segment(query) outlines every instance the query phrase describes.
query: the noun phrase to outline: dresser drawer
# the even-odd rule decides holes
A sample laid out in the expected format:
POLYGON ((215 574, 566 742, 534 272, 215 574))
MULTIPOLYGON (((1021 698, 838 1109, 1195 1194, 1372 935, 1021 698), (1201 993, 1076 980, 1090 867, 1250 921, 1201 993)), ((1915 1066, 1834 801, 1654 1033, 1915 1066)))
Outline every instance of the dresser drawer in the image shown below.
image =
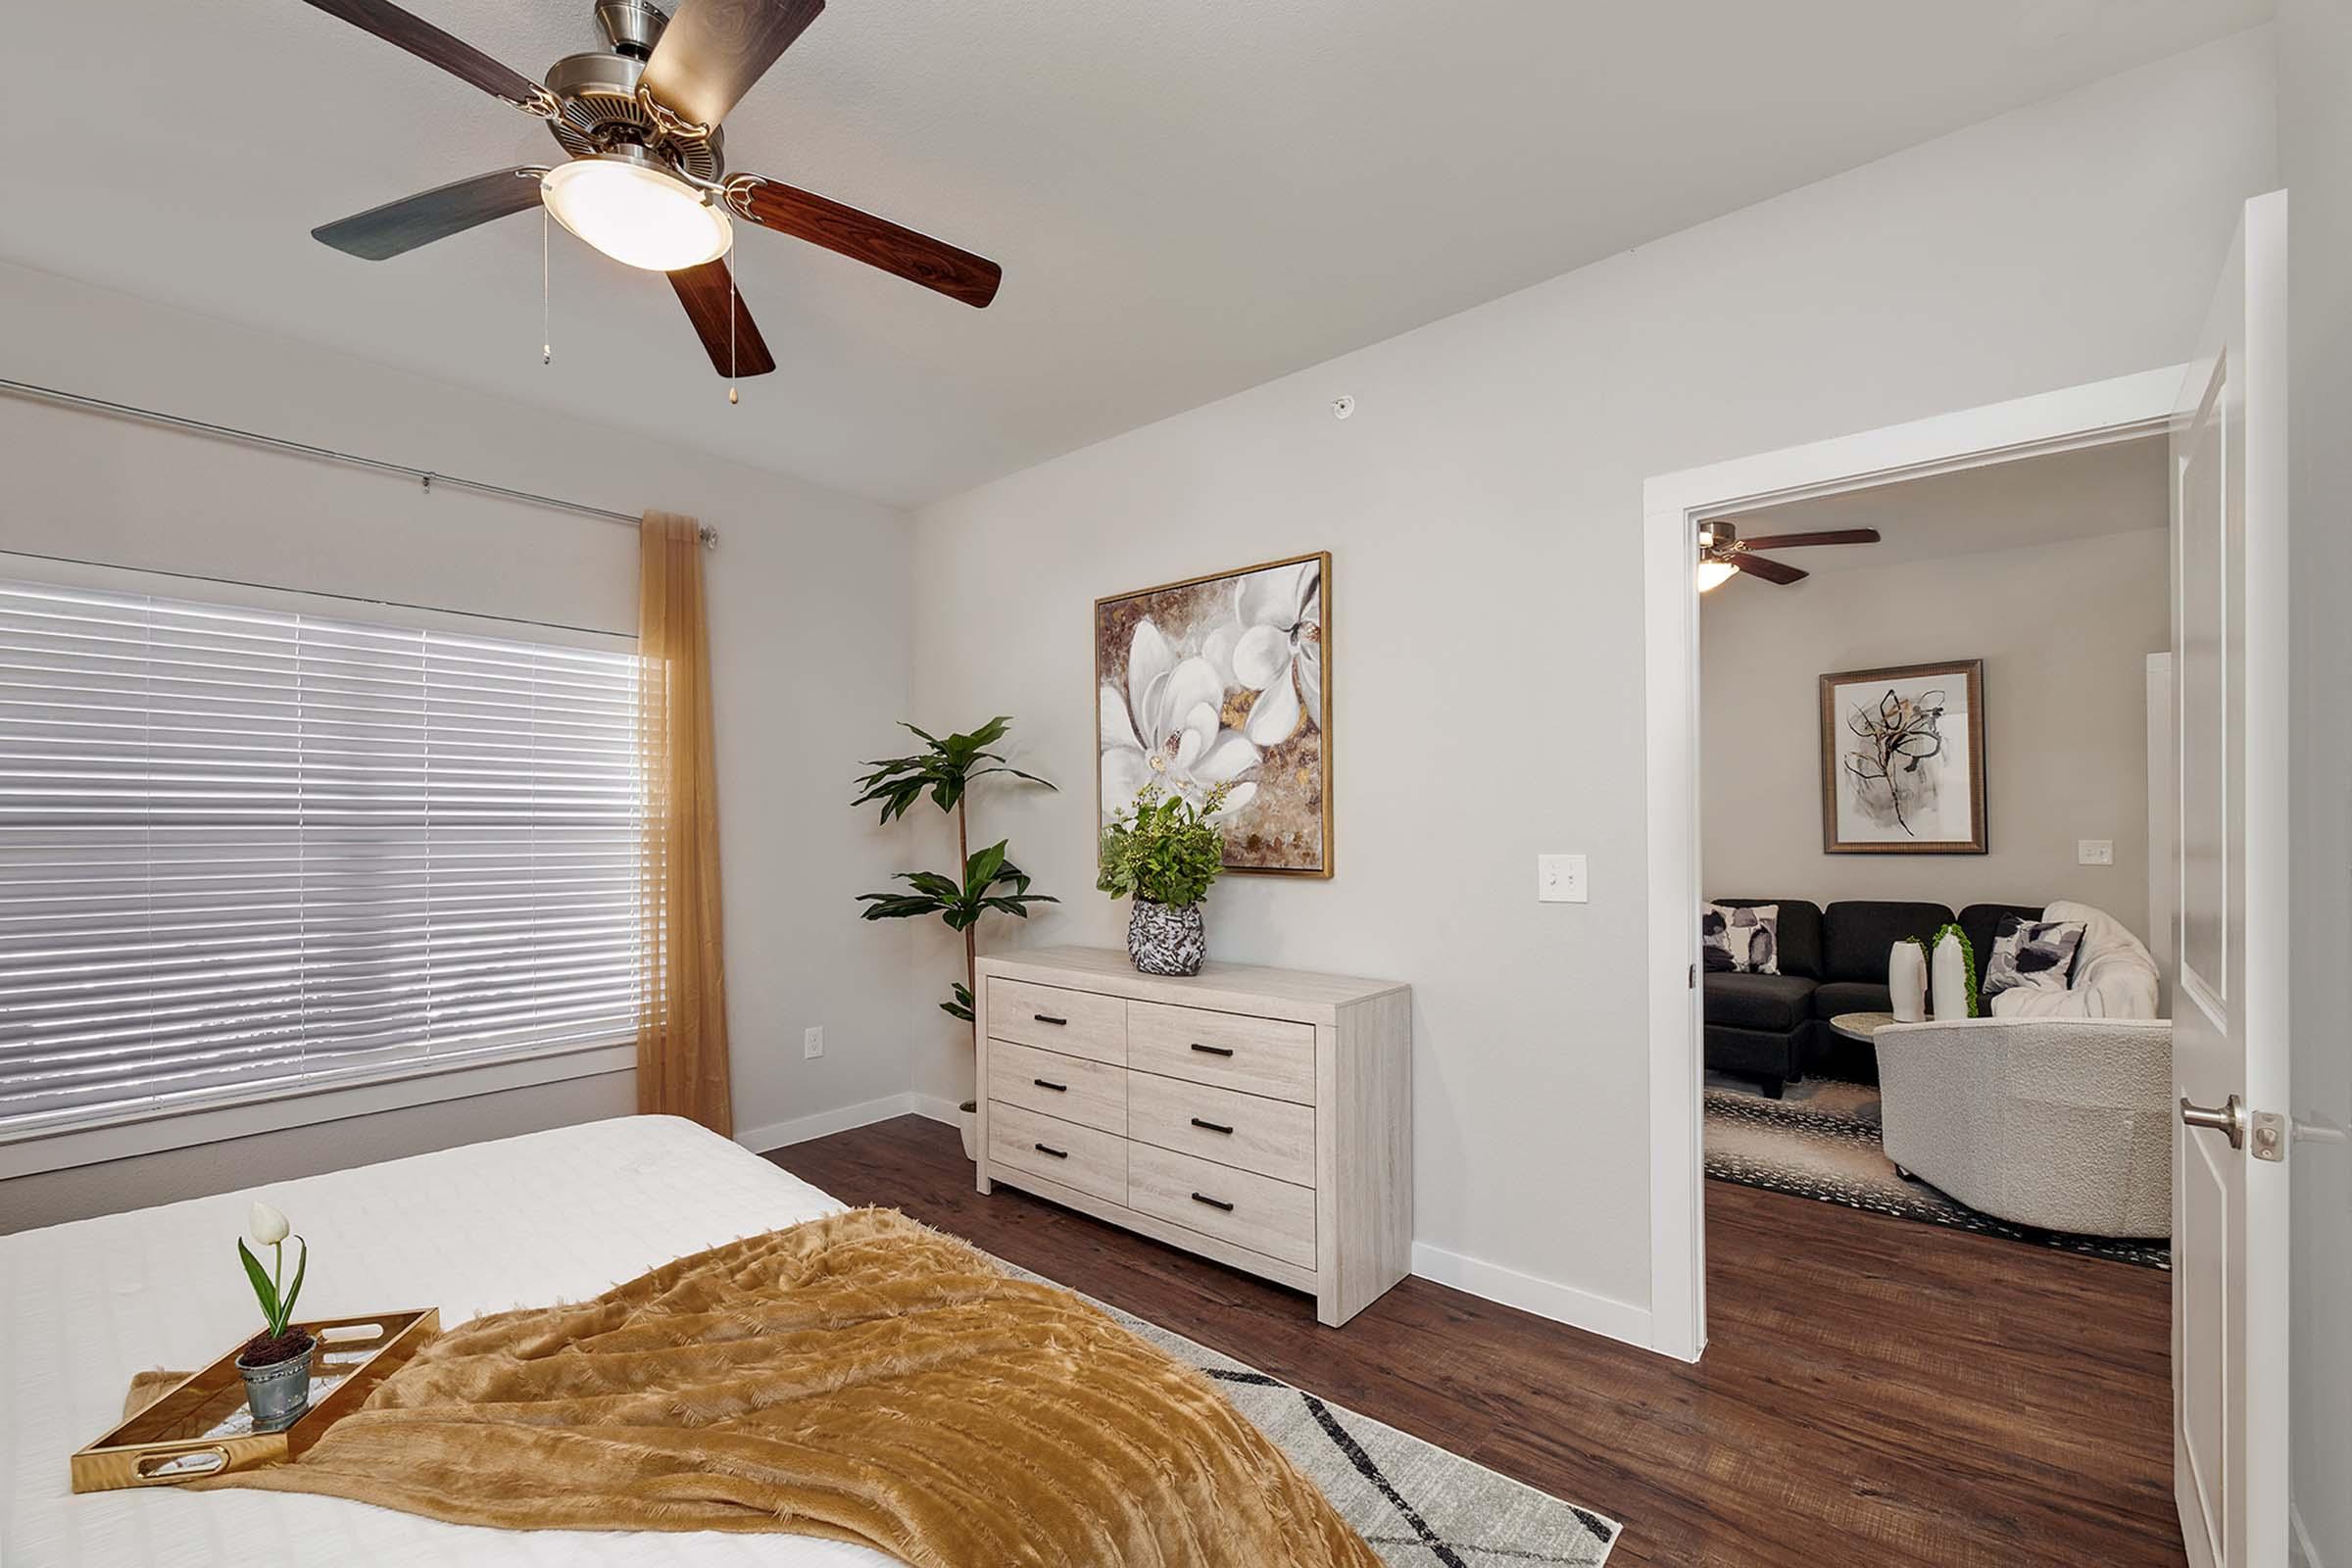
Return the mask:
POLYGON ((1126 1129, 1131 1139, 1302 1186, 1315 1185, 1315 1107, 1141 1072, 1128 1074, 1126 1129))
POLYGON ((986 1090, 991 1100, 1116 1134, 1127 1134, 1129 1117, 1128 1074, 1125 1068, 1004 1041, 992 1040, 989 1046, 989 1082, 986 1090))
POLYGON ((1127 1004, 1127 1060, 1136 1070, 1310 1104, 1315 1101, 1315 1032, 1310 1025, 1135 1001, 1127 1004))
POLYGON ((1129 1145, 1129 1207, 1298 1266, 1313 1268, 1316 1264, 1315 1194, 1310 1190, 1147 1145, 1129 1145))
POLYGON ((1119 1136, 992 1100, 989 1108, 989 1154, 992 1164, 1038 1175, 1109 1201, 1128 1203, 1128 1142, 1119 1136))
POLYGON ((988 984, 988 1025, 991 1038, 1041 1047, 1054 1052, 1121 1065, 1128 1059, 1126 1003, 1118 998, 992 977, 988 984))

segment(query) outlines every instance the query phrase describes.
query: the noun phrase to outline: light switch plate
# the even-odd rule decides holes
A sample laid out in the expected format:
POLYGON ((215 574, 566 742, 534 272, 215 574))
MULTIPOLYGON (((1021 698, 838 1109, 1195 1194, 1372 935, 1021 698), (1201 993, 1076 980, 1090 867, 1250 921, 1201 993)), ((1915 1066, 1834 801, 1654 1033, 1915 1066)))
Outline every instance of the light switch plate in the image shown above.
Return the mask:
POLYGON ((1550 903, 1588 903, 1587 870, 1587 856, 1580 854, 1544 854, 1539 856, 1539 901, 1550 903))
POLYGON ((2114 849, 2112 840, 2078 840, 2078 864, 2089 866, 2111 866, 2114 862, 2114 849))
POLYGON ((822 1026, 812 1026, 806 1029, 804 1035, 804 1050, 805 1059, 815 1059, 824 1056, 824 1031, 822 1026))

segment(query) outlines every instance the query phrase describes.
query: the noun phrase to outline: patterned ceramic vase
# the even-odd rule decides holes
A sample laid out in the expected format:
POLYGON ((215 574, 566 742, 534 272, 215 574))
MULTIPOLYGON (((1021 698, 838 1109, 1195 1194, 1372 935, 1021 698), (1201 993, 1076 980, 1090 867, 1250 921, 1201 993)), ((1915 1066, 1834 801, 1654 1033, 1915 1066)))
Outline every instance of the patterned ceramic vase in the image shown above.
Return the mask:
POLYGON ((1892 1016, 1896 1022, 1917 1022, 1925 1019, 1928 983, 1926 954, 1918 943, 1906 941, 1892 946, 1889 962, 1888 984, 1892 1016))
POLYGON ((1198 973, 1205 958, 1204 919, 1200 906, 1171 906, 1138 898, 1134 904, 1127 937, 1131 957, 1140 972, 1187 977, 1198 973))

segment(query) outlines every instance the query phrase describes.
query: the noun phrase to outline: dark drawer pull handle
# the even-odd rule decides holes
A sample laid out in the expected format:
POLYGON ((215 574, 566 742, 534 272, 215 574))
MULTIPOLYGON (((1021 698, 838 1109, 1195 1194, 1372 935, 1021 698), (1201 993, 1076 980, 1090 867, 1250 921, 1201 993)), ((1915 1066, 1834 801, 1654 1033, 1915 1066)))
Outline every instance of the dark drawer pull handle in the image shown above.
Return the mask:
POLYGON ((1054 1082, 1040 1078, 1034 1078, 1033 1083, 1037 1086, 1054 1092, 1067 1092, 1067 1085, 1054 1082))
POLYGON ((1195 1201, 1228 1212, 1232 1212, 1235 1206, 1232 1202, 1215 1199, 1195 1191, 1191 1196, 1195 1201))
POLYGON ((1196 1042, 1189 1047, 1194 1052, 1231 1058, 1236 1053, 1232 1048, 1217 1047, 1196 1042))
POLYGON ((1193 1117, 1190 1122, 1193 1126, 1204 1129, 1218 1134, 1231 1135, 1234 1130, 1232 1126, 1219 1124, 1198 1117, 1193 1117))
POLYGON ((1035 1021, 1056 1026, 1065 1026, 1068 1021, 1065 1017, 1048 1015, 1041 1012, 1033 1014, 1035 1021))
POLYGON ((1068 1154, 1066 1151, 1054 1148, 1040 1142, 1033 1145, 1037 1151, 1056 1158, 1067 1158, 1068 1154))

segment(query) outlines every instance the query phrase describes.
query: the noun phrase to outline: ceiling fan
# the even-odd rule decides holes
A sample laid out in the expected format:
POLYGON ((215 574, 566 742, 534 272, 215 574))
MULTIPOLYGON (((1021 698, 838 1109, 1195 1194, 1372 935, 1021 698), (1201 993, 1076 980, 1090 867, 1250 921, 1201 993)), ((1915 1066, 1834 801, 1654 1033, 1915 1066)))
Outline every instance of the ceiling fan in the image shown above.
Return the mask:
POLYGON ((1733 522, 1715 518, 1699 525, 1700 552, 1697 584, 1702 593, 1721 585, 1737 572, 1745 572, 1779 585, 1790 585, 1810 575, 1808 571, 1754 554, 1758 551, 1828 545, 1875 544, 1883 537, 1875 527, 1765 536, 1742 540, 1733 522))
POLYGON ((554 166, 506 169, 451 183, 322 225, 313 237, 356 257, 380 261, 542 204, 572 234, 626 265, 664 272, 720 375, 767 374, 776 365, 735 290, 727 262, 736 219, 809 241, 976 307, 988 306, 1002 281, 998 264, 857 209, 758 174, 727 172, 720 122, 758 79, 821 13, 825 0, 683 0, 674 17, 646 0, 597 0, 593 14, 611 48, 559 59, 539 84, 387 0, 306 0, 317 9, 350 23, 544 122, 569 159, 554 166))

